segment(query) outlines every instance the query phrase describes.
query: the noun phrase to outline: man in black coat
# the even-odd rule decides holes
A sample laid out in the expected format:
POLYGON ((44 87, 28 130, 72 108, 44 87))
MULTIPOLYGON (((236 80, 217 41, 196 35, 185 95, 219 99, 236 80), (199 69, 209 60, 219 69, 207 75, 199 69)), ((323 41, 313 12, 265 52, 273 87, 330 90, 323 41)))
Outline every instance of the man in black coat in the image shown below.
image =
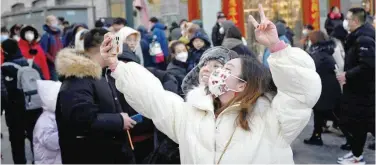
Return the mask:
POLYGON ((217 15, 217 21, 215 25, 212 30, 212 42, 214 46, 221 46, 222 44, 222 42, 224 38, 224 32, 221 33, 220 30, 222 26, 221 25, 222 22, 226 21, 226 17, 224 13, 222 12, 218 12, 217 15))
POLYGON ((75 50, 69 49, 62 50, 57 56, 56 65, 62 84, 58 97, 56 109, 56 118, 59 134, 59 142, 61 149, 62 164, 121 164, 134 163, 134 156, 126 132, 136 124, 123 110, 119 101, 115 85, 108 75, 102 73, 104 61, 100 54, 100 45, 103 40, 103 35, 108 32, 103 29, 94 29, 87 33, 84 40, 85 55, 77 54, 75 50))
POLYGON ((375 30, 372 25, 366 23, 366 13, 364 9, 360 8, 351 8, 347 14, 346 20, 348 23, 348 27, 345 27, 351 32, 346 40, 345 47, 346 54, 345 61, 344 72, 338 75, 337 78, 341 84, 344 84, 343 89, 343 94, 342 113, 340 119, 352 136, 350 144, 352 149, 353 157, 338 162, 347 163, 364 162, 362 154, 367 135, 367 132, 375 130, 375 55, 375 30))

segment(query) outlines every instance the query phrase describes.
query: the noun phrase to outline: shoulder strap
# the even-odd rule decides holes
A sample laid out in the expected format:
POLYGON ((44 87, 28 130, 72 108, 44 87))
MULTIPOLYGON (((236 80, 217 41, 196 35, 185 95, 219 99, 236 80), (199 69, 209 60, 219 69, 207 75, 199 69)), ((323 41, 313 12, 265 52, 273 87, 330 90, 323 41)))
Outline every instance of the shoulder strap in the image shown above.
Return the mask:
POLYGON ((11 62, 6 62, 1 65, 3 66, 12 66, 16 68, 16 69, 20 69, 23 68, 19 65, 15 63, 11 62))

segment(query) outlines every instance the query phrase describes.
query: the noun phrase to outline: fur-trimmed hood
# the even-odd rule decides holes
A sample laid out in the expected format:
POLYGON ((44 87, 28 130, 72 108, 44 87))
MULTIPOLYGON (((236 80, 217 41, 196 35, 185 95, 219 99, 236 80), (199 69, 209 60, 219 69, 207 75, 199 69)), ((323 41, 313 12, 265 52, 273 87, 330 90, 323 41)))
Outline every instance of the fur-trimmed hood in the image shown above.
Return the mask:
POLYGON ((58 53, 55 63, 57 72, 62 78, 75 77, 80 78, 89 77, 97 79, 100 79, 102 74, 102 70, 101 66, 97 63, 82 55, 78 55, 74 49, 67 48, 62 50, 58 53))

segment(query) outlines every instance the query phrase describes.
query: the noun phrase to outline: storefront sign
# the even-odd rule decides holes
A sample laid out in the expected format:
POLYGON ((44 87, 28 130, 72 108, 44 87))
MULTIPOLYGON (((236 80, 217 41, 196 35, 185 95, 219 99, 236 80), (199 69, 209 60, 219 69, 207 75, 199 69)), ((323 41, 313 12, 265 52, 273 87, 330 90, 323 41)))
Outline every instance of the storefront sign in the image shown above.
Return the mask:
POLYGON ((233 21, 235 25, 239 28, 243 35, 245 34, 244 23, 244 17, 243 4, 243 0, 222 0, 223 4, 222 7, 223 11, 227 17, 227 19, 233 21))
POLYGON ((320 29, 320 15, 319 0, 303 0, 303 8, 306 9, 310 9, 308 10, 303 10, 304 18, 304 23, 305 25, 310 24, 317 30, 320 29))

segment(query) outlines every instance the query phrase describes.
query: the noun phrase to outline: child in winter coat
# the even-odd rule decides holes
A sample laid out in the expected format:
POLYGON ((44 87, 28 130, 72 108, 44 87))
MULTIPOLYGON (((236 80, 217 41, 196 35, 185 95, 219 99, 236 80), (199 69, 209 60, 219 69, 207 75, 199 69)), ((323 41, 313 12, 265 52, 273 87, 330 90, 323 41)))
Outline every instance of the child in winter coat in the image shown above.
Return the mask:
POLYGON ((178 81, 179 91, 178 95, 183 95, 183 93, 180 87, 184 78, 185 77, 187 73, 187 69, 188 65, 187 63, 188 57, 188 53, 186 45, 183 42, 179 41, 172 41, 172 42, 169 48, 170 50, 170 58, 168 66, 166 71, 174 76, 178 81))
POLYGON ((198 30, 193 36, 190 40, 190 42, 188 45, 190 48, 189 52, 188 65, 188 71, 192 70, 199 62, 202 55, 210 46, 211 45, 208 37, 202 30, 198 30))
POLYGON ((34 153, 34 159, 36 164, 60 164, 62 163, 61 159, 61 155, 59 143, 58 131, 56 122, 55 117, 55 112, 57 97, 61 86, 61 82, 50 81, 46 80, 37 80, 37 89, 42 101, 44 112, 40 116, 35 126, 33 135, 34 153))

